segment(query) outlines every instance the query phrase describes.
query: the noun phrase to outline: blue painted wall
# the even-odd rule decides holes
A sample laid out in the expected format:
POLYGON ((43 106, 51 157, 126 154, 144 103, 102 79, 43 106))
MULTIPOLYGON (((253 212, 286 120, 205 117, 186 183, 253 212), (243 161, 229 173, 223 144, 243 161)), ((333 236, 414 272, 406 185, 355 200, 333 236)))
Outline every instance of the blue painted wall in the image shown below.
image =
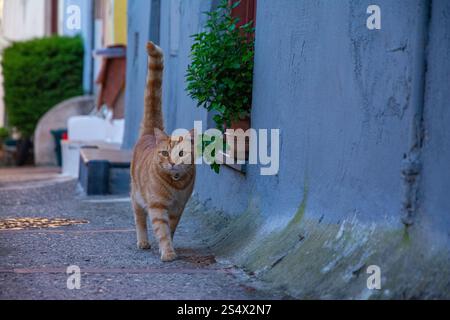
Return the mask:
POLYGON ((416 101, 412 97, 416 82, 420 82, 421 64, 418 56, 423 44, 416 36, 423 27, 422 22, 425 1, 404 2, 378 1, 383 13, 381 31, 369 31, 365 26, 367 17, 366 10, 371 1, 282 1, 278 2, 262 1, 258 2, 254 97, 252 120, 256 128, 282 128, 282 142, 280 172, 277 177, 261 178, 253 168, 248 177, 259 197, 263 199, 262 211, 269 215, 274 213, 290 216, 296 211, 302 198, 304 185, 308 187, 310 199, 306 214, 318 219, 323 215, 325 221, 334 222, 353 216, 364 221, 400 223, 402 188, 400 174, 403 156, 409 149, 410 121, 416 101), (407 48, 397 51, 406 44, 407 48))
POLYGON ((124 149, 131 149, 137 140, 140 126, 140 122, 143 115, 143 107, 145 84, 146 80, 147 58, 146 46, 148 39, 159 44, 160 5, 160 0, 140 1, 142 0, 128 0, 128 35, 127 58, 127 76, 126 80, 127 86, 125 101, 125 116, 126 120, 124 141, 123 145, 124 149))
POLYGON ((93 60, 92 56, 93 44, 93 36, 94 28, 93 24, 94 18, 94 2, 91 0, 62 0, 63 12, 63 35, 73 36, 78 35, 82 36, 84 43, 84 63, 83 82, 83 86, 85 93, 93 93, 93 60), (67 24, 68 13, 67 8, 72 5, 79 6, 81 14, 81 30, 74 30, 68 29, 67 24))
POLYGON ((431 36, 429 42, 427 58, 427 70, 424 103, 423 126, 424 145, 422 155, 422 163, 423 167, 419 192, 420 205, 418 218, 421 224, 445 242, 449 240, 450 232, 450 200, 449 195, 450 191, 450 131, 449 127, 450 119, 450 11, 450 2, 445 0, 434 0, 433 5, 429 30, 431 36))
MULTIPOLYGON (((411 136, 414 129, 412 122, 423 101, 424 58, 426 41, 423 37, 428 31, 427 1, 417 0, 407 2, 377 1, 382 10, 382 30, 370 31, 366 27, 368 1, 344 1, 337 3, 326 1, 283 1, 275 2, 262 0, 258 2, 257 19, 254 96, 252 123, 254 128, 281 128, 282 141, 280 172, 276 177, 260 177, 258 167, 250 167, 246 177, 225 167, 218 177, 206 166, 200 168, 196 191, 205 199, 210 198, 219 209, 237 213, 244 210, 251 194, 261 199, 262 212, 269 215, 290 216, 298 206, 306 184, 312 198, 309 214, 335 221, 350 214, 369 221, 390 220, 399 224, 402 211, 403 183, 401 176, 404 155, 409 153, 412 145, 411 136), (230 202, 226 194, 233 189, 234 200, 230 202), (214 188, 202 181, 214 182, 214 188)), ((180 1, 180 24, 171 23, 173 1, 162 1, 160 9, 160 43, 166 54, 166 66, 164 84, 164 109, 167 132, 177 128, 191 128, 195 120, 207 121, 207 114, 188 97, 185 91, 184 75, 189 62, 189 54, 192 40, 189 36, 200 31, 205 21, 202 12, 212 9, 212 0, 180 1), (179 28, 178 52, 171 54, 170 40, 172 27, 179 28)), ((150 38, 151 8, 152 2, 129 1, 129 66, 128 74, 126 147, 131 148, 136 140, 141 117, 146 70, 145 40, 150 38)), ((430 60, 438 65, 442 64, 447 51, 439 40, 446 21, 441 12, 433 22, 434 33, 430 43, 439 43, 439 50, 434 50, 430 60)), ((442 91, 443 79, 438 80, 426 78, 433 90, 442 91)), ((440 95, 430 95, 429 99, 438 99, 443 105, 446 100, 440 95)), ((437 1, 433 10, 444 4, 437 1)), ((436 143, 446 141, 442 136, 436 143)))
MULTIPOLYGON (((206 165, 199 168, 196 195, 209 206, 235 217, 242 215, 252 203, 263 218, 263 230, 270 231, 285 226, 297 212, 302 201, 307 194, 306 218, 332 225, 347 220, 356 220, 364 224, 399 230, 404 227, 403 222, 407 221, 418 227, 434 244, 433 248, 447 248, 449 243, 450 217, 450 169, 450 114, 449 110, 450 84, 450 2, 444 0, 376 1, 382 11, 382 29, 371 31, 366 28, 367 8, 373 1, 363 0, 333 1, 259 0, 257 10, 255 72, 252 123, 253 128, 281 128, 281 161, 279 174, 271 177, 259 176, 259 166, 249 166, 246 176, 223 166, 220 176, 215 174, 206 165), (414 163, 418 164, 419 171, 415 180, 408 180, 404 173, 410 173, 414 163)), ((163 1, 161 5, 160 43, 166 54, 166 66, 164 84, 164 109, 167 132, 177 128, 191 128, 195 119, 207 123, 208 114, 186 95, 184 79, 192 40, 189 36, 201 30, 205 20, 201 12, 211 9, 213 2, 209 0, 180 1, 180 24, 171 23, 174 1, 163 1), (178 51, 171 54, 171 38, 174 27, 179 28, 178 51)), ((135 141, 142 112, 143 90, 145 79, 145 50, 140 50, 138 66, 129 64, 130 101, 127 105, 127 147, 131 147, 135 141)), ((130 19, 143 31, 148 24, 148 16, 136 9, 130 12, 130 19)), ((134 34, 131 29, 129 37, 132 42, 134 34)))
MULTIPOLYGON (((281 170, 277 177, 261 177, 257 174, 258 168, 251 168, 246 178, 225 168, 220 178, 210 173, 209 168, 200 171, 200 179, 225 180, 224 191, 231 184, 238 188, 258 190, 262 198, 277 199, 286 206, 280 211, 289 211, 298 206, 306 176, 309 175, 311 193, 320 192, 316 188, 324 189, 331 194, 330 199, 323 199, 318 214, 333 209, 327 216, 339 216, 341 212, 364 210, 348 199, 370 193, 372 211, 369 215, 378 216, 381 211, 390 216, 400 212, 399 203, 402 183, 392 184, 392 176, 399 175, 402 155, 409 150, 409 136, 410 124, 406 119, 411 118, 413 108, 409 108, 414 82, 420 68, 414 48, 420 46, 419 40, 412 37, 421 27, 416 10, 424 5, 422 0, 407 5, 384 2, 379 3, 384 10, 383 23, 384 31, 370 31, 365 28, 367 2, 342 3, 283 1, 278 4, 260 1, 258 8, 258 18, 254 96, 252 119, 255 128, 281 128, 283 144, 281 170), (403 51, 396 51, 396 47, 402 48, 406 42, 409 46, 403 51), (343 168, 352 168, 352 173, 345 174, 343 168), (342 172, 342 177, 335 177, 335 171, 342 172), (319 180, 324 181, 319 186, 313 183, 319 180), (293 191, 292 184, 299 187, 293 191), (291 155, 296 155, 294 163, 291 155)), ((170 55, 171 1, 164 1, 161 8, 161 45, 167 54, 166 59, 164 106, 168 131, 180 127, 191 127, 194 120, 206 120, 207 116, 203 110, 195 108, 195 103, 188 98, 185 92, 184 74, 189 61, 189 52, 192 41, 188 36, 201 30, 205 18, 200 14, 211 7, 211 1, 181 1, 179 49, 177 54, 170 55)), ((240 211, 247 197, 244 193, 242 201, 234 201, 235 210, 240 211)), ((217 204, 224 209, 231 209, 224 196, 217 204)), ((199 185, 197 190, 206 197, 210 188, 199 185)))

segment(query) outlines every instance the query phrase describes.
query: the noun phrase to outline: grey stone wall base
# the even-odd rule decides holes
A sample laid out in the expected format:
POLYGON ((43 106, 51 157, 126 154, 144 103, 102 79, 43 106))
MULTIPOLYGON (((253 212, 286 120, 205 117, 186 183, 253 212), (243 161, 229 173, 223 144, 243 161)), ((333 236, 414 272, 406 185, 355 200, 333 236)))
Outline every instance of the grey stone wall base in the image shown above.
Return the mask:
POLYGON ((388 228, 384 223, 368 225, 349 218, 338 224, 332 224, 308 218, 305 206, 301 206, 295 216, 282 227, 275 229, 270 225, 271 220, 261 217, 255 205, 249 206, 248 210, 233 218, 229 215, 212 209, 194 197, 188 205, 186 215, 193 215, 200 218, 209 228, 202 229, 202 240, 217 254, 218 258, 243 268, 251 276, 256 277, 275 289, 281 289, 293 298, 310 299, 450 299, 450 264, 448 242, 444 235, 441 242, 427 238, 425 231, 417 227, 397 227, 388 228), (366 270, 372 265, 380 266, 381 275, 381 290, 369 290, 367 286, 369 275, 366 270))

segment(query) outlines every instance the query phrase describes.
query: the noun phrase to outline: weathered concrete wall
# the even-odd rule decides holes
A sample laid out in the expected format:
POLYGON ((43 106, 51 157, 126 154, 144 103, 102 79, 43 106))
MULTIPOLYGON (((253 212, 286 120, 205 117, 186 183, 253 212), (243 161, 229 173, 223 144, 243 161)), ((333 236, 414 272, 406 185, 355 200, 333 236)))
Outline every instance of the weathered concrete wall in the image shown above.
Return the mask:
POLYGON ((59 104, 46 113, 40 120, 34 134, 34 152, 35 164, 39 166, 56 166, 57 162, 55 152, 55 142, 50 130, 55 130, 67 128, 67 122, 70 117, 89 114, 93 110, 95 105, 94 98, 90 96, 83 96, 69 99, 59 104))
MULTIPOLYGON (((231 260, 296 297, 386 298, 395 297, 449 297, 449 218, 450 198, 445 196, 448 189, 449 137, 447 104, 449 76, 448 66, 449 44, 449 3, 444 0, 430 2, 421 0, 401 1, 377 0, 382 12, 382 29, 371 31, 366 28, 367 8, 372 1, 279 1, 259 0, 257 11, 255 71, 252 123, 253 128, 281 128, 280 170, 278 175, 270 177, 259 176, 259 166, 249 166, 245 176, 225 167, 217 176, 206 166, 199 167, 195 198, 188 210, 193 214, 202 214, 218 227, 208 240, 222 258, 231 260), (379 265, 382 272, 383 291, 369 291, 366 286, 368 265, 379 265)), ((212 5, 206 1, 180 1, 179 22, 171 1, 163 2, 161 9, 161 45, 167 55, 164 88, 164 111, 168 131, 182 127, 191 128, 195 119, 207 122, 207 116, 185 93, 184 74, 189 61, 190 35, 201 30, 204 20, 200 13, 212 5), (172 29, 179 28, 179 35, 172 29)), ((132 107, 140 111, 143 102, 132 107)))

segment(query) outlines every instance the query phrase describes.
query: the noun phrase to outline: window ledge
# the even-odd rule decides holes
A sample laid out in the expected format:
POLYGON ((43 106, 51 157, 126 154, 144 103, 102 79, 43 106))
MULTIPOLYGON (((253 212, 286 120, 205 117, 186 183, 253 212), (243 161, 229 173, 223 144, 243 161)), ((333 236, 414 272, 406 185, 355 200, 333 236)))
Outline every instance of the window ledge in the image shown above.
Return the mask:
MULTIPOLYGON (((230 155, 220 152, 223 158, 223 165, 234 170, 235 171, 239 172, 245 175, 247 172, 247 162, 243 164, 236 164, 238 163, 231 164, 227 164, 226 161, 227 157, 229 160, 230 156, 230 155)), ((236 160, 233 162, 237 162, 236 160)))

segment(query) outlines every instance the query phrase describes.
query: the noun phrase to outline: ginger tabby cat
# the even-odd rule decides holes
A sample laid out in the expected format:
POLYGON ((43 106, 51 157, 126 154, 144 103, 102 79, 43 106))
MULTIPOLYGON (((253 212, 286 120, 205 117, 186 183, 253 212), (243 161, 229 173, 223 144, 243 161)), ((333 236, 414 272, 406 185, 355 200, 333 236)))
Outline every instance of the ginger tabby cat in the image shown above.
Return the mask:
POLYGON ((194 130, 185 136, 171 137, 164 133, 162 109, 162 83, 164 64, 164 58, 162 50, 150 41, 147 46, 149 57, 144 117, 141 127, 140 138, 135 147, 131 167, 131 178, 132 182, 131 197, 134 210, 137 236, 137 246, 141 249, 150 249, 147 231, 147 217, 150 217, 155 236, 158 241, 162 262, 174 261, 177 257, 173 246, 173 237, 186 204, 192 193, 195 181, 195 172, 193 145, 194 130))

